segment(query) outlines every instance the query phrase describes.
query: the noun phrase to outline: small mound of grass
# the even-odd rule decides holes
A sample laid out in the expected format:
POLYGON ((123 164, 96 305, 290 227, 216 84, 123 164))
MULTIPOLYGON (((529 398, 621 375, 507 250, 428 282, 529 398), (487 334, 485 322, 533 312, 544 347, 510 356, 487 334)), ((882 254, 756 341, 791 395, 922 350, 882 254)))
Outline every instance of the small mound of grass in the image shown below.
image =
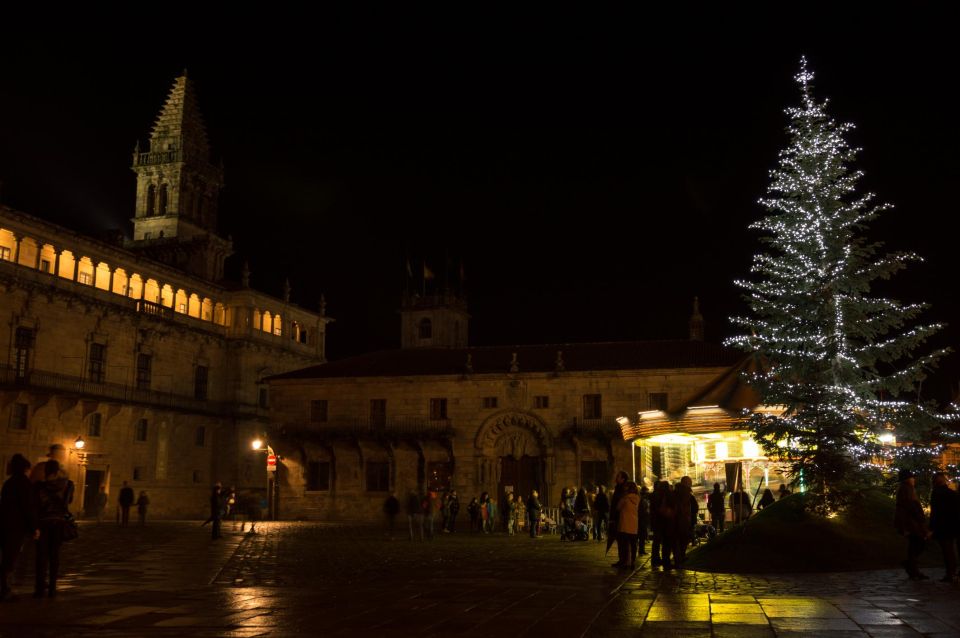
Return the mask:
MULTIPOLYGON (((688 553, 687 568, 702 571, 732 573, 748 573, 846 571, 893 568, 898 567, 906 554, 906 540, 894 530, 894 499, 878 491, 869 491, 861 494, 845 512, 831 519, 809 512, 806 506, 811 496, 804 494, 795 494, 781 500, 752 517, 749 522, 730 529, 713 540, 688 553)), ((939 564, 940 552, 929 545, 923 557, 931 564, 939 564)))

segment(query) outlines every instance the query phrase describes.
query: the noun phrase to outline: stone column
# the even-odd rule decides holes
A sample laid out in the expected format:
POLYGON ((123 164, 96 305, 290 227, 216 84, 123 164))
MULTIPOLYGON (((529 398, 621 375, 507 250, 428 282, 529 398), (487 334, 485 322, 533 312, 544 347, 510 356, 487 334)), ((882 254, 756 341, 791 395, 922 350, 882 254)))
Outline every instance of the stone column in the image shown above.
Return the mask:
POLYGON ((108 292, 113 292, 114 288, 114 283, 116 268, 112 268, 114 269, 110 269, 110 273, 108 287, 108 292))
POLYGON ((37 246, 37 252, 34 267, 35 270, 39 270, 41 265, 42 257, 42 249, 45 244, 42 240, 38 239, 36 240, 37 246))
POLYGON ((14 235, 15 243, 15 249, 13 257, 13 264, 19 264, 19 259, 22 236, 18 235, 14 235))
POLYGON ((59 276, 59 271, 61 251, 55 246, 52 246, 55 254, 54 267, 53 272, 54 276, 59 276))

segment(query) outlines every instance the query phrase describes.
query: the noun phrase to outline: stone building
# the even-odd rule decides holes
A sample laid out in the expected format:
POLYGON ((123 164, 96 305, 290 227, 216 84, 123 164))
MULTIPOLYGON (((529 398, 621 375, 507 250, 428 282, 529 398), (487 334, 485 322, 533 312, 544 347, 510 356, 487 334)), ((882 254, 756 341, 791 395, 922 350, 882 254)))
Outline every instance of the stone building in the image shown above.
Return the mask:
POLYGON ((501 498, 508 490, 525 495, 537 488, 548 505, 556 505, 562 486, 610 485, 615 471, 633 468, 632 446, 621 437, 617 417, 635 418, 639 410, 664 408, 679 396, 688 396, 735 365, 742 354, 702 341, 702 318, 696 310, 690 326, 691 340, 486 347, 466 347, 467 312, 464 300, 456 294, 406 296, 401 309, 402 349, 368 354, 269 377, 274 446, 283 458, 280 470, 280 515, 285 518, 372 520, 379 516, 385 496, 392 491, 402 499, 410 490, 456 488, 463 504, 484 490, 501 498))
POLYGON ((210 148, 191 83, 185 75, 176 80, 143 152, 137 144, 132 163, 138 179, 132 241, 104 242, 0 205, 0 315, 6 326, 0 333, 0 346, 8 355, 0 364, 0 463, 19 451, 35 462, 44 457, 49 445, 59 443, 68 448, 67 471, 76 484, 81 507, 90 504, 100 485, 106 485, 112 504, 123 480, 150 495, 152 516, 200 516, 206 511, 210 484, 217 480, 246 489, 265 488, 267 480, 263 455, 250 450, 249 441, 266 430, 268 398, 264 377, 325 361, 326 313, 309 311, 291 303, 289 283, 282 299, 251 289, 247 270, 239 284, 223 280, 224 261, 232 252, 230 241, 216 235, 218 193, 223 183, 222 168, 211 162, 210 148))

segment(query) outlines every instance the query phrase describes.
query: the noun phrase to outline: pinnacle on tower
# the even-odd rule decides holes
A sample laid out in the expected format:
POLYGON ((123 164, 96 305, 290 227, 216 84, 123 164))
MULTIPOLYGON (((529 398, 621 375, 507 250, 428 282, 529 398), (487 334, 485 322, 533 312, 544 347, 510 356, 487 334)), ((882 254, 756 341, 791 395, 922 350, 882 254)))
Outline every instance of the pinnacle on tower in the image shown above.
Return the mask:
POLYGON ((704 337, 704 319, 701 313, 700 313, 698 297, 695 296, 693 302, 693 311, 688 322, 689 330, 689 339, 692 341, 703 341, 704 337))

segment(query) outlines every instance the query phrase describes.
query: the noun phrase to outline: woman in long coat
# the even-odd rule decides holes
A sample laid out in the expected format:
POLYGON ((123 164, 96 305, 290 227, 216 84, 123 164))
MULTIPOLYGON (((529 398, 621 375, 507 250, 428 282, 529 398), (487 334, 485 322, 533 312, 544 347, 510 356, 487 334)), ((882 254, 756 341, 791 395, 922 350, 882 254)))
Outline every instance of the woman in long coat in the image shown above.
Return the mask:
POLYGON ((13 571, 25 540, 28 536, 39 537, 36 504, 31 492, 32 486, 27 474, 31 464, 22 454, 14 454, 8 464, 8 473, 10 478, 5 481, 0 492, 0 551, 2 555, 0 562, 0 601, 12 596, 9 580, 10 575, 13 571))
POLYGON ((617 532, 618 558, 618 562, 613 564, 614 567, 635 568, 634 558, 636 554, 636 547, 638 528, 638 512, 640 500, 636 483, 631 481, 626 483, 625 495, 618 501, 618 511, 619 511, 617 532))
POLYGON ((917 564, 919 556, 925 547, 926 541, 931 535, 927 525, 924 513, 915 489, 915 475, 908 470, 902 470, 900 474, 900 486, 896 495, 895 526, 898 533, 907 537, 907 559, 902 563, 911 580, 921 580, 930 578, 920 572, 917 564))

